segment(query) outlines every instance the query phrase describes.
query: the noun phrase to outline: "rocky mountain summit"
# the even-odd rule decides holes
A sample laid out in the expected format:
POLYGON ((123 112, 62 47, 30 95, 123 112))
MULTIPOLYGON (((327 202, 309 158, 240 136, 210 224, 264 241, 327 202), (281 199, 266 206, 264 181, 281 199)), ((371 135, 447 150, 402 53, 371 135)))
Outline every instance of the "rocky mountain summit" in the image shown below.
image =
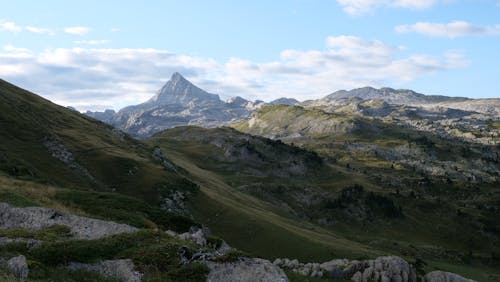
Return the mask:
POLYGON ((86 114, 121 129, 134 136, 139 137, 145 137, 168 128, 185 125, 196 125, 208 127, 218 126, 226 124, 234 120, 245 118, 255 109, 259 108, 264 103, 261 101, 252 102, 240 97, 235 97, 223 102, 218 95, 207 92, 199 88, 187 80, 180 73, 174 73, 169 81, 149 100, 141 104, 127 107, 122 109, 114 114, 110 109, 104 112, 87 112, 86 114))

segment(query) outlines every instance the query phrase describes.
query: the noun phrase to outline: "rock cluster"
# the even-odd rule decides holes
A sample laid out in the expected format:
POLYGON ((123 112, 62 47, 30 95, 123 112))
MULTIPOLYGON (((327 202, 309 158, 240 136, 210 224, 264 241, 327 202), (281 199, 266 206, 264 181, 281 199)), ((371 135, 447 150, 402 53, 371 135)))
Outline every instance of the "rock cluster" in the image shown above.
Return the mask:
POLYGON ((12 228, 32 230, 38 230, 55 225, 64 225, 69 227, 74 238, 81 239, 97 239, 121 233, 126 233, 135 232, 137 228, 124 224, 121 224, 113 222, 66 214, 60 212, 52 209, 39 207, 31 207, 23 208, 13 207, 5 203, 0 203, 0 227, 5 229, 12 228))
POLYGON ((96 182, 95 178, 92 176, 88 170, 77 162, 72 152, 67 149, 60 139, 56 136, 46 136, 43 141, 44 146, 46 147, 53 157, 59 160, 72 169, 77 172, 81 175, 89 179, 93 182, 96 182))
POLYGON ((155 147, 153 150, 152 155, 156 160, 160 161, 161 165, 168 170, 177 171, 176 167, 165 155, 163 151, 159 147, 155 147))

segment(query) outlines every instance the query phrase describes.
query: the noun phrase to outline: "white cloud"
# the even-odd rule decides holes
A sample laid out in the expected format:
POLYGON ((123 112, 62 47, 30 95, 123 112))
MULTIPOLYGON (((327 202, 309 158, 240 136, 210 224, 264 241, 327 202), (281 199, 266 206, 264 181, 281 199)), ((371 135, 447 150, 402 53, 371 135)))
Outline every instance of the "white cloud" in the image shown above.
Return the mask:
POLYGON ((87 45, 97 45, 108 44, 112 42, 109 40, 77 40, 72 42, 76 44, 87 45))
POLYGON ((454 0, 336 0, 342 7, 345 12, 354 15, 364 14, 382 6, 412 9, 423 9, 431 7, 439 3, 447 3, 454 2, 454 0))
POLYGON ((8 52, 17 53, 24 53, 28 54, 32 52, 30 50, 26 48, 22 48, 16 47, 10 44, 3 46, 3 50, 8 52))
POLYGON ((90 28, 81 26, 75 26, 73 27, 68 27, 64 29, 65 32, 69 34, 78 35, 83 35, 87 34, 90 30, 90 28))
POLYGON ((178 71, 201 87, 211 92, 221 94, 222 98, 239 95, 251 99, 269 100, 284 96, 297 98, 301 100, 320 97, 339 89, 347 89, 369 85, 379 86, 399 84, 433 73, 466 66, 468 62, 460 52, 450 51, 438 56, 420 54, 404 55, 401 48, 376 40, 369 40, 352 36, 327 37, 325 50, 283 50, 276 60, 258 63, 240 58, 232 58, 224 62, 218 62, 212 59, 184 55, 156 49, 67 48, 49 49, 39 53, 25 52, 12 46, 0 52, 0 76, 40 94, 62 105, 72 105, 81 110, 88 109, 101 109, 110 104, 116 109, 147 100, 165 83, 173 72, 178 71))
POLYGON ((22 27, 18 25, 13 22, 9 21, 5 21, 0 23, 0 30, 4 30, 14 32, 19 32, 23 30, 23 27, 22 27))
POLYGON ((119 32, 120 30, 120 28, 118 28, 114 27, 109 30, 112 32, 119 32))
POLYGON ((441 37, 446 37, 453 38, 471 35, 500 35, 500 25, 492 26, 482 26, 474 25, 470 23, 463 21, 455 21, 448 23, 441 23, 419 22, 412 25, 402 25, 395 27, 396 32, 401 33, 418 33, 430 36, 441 37))
POLYGON ((40 34, 45 34, 54 35, 54 33, 49 29, 40 27, 30 26, 21 26, 11 21, 4 21, 0 20, 0 31, 4 31, 2 30, 13 32, 29 31, 30 32, 40 34))
POLYGON ((49 29, 45 28, 30 26, 26 26, 25 29, 33 33, 42 34, 54 35, 54 32, 49 29))

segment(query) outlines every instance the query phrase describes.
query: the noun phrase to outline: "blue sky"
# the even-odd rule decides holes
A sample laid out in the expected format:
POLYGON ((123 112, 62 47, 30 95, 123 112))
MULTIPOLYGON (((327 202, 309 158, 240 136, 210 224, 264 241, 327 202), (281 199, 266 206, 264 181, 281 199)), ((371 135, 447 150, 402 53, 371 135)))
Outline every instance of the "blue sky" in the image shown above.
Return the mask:
POLYGON ((236 1, 71 1, 19 1, 0 1, 0 77, 40 94, 60 104, 76 106, 79 110, 112 108, 116 109, 146 100, 165 83, 173 72, 178 71, 199 86, 224 98, 238 95, 250 99, 269 100, 284 96, 293 97, 301 100, 321 97, 339 89, 348 89, 365 86, 407 88, 427 94, 498 98, 500 85, 498 70, 500 59, 500 0, 344 0, 236 1))

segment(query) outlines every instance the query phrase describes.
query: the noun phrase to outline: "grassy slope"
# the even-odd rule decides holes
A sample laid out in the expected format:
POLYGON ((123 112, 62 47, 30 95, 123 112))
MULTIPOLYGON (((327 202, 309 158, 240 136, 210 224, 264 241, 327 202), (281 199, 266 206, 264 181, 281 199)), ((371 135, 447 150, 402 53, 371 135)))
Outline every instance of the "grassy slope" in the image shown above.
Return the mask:
MULTIPOLYGON (((429 263, 427 270, 440 269, 452 270, 482 281, 489 281, 482 273, 497 273, 492 266, 488 266, 490 251, 496 247, 476 229, 477 225, 472 217, 457 216, 455 204, 426 199, 415 199, 405 194, 392 198, 400 205, 404 207, 404 219, 379 221, 374 224, 340 220, 333 229, 323 228, 300 219, 277 206, 242 192, 235 188, 243 184, 268 182, 267 187, 274 181, 284 185, 295 183, 310 184, 312 180, 317 186, 327 190, 335 190, 353 183, 363 184, 370 192, 388 194, 387 188, 379 186, 365 175, 338 165, 325 177, 318 176, 307 179, 293 177, 289 179, 255 177, 243 174, 235 174, 232 168, 237 167, 236 171, 245 171, 246 164, 242 162, 229 162, 213 157, 224 153, 208 142, 198 141, 196 135, 205 136, 220 135, 222 139, 236 141, 238 137, 247 138, 244 134, 234 132, 232 137, 225 136, 228 131, 224 129, 176 128, 156 135, 148 141, 161 146, 176 163, 188 170, 201 186, 201 192, 193 202, 193 208, 196 219, 209 225, 218 234, 236 246, 270 258, 283 256, 294 257, 304 260, 320 261, 334 257, 372 257, 379 254, 398 254, 411 261, 420 256, 429 263), (465 253, 474 245, 474 258, 467 264, 461 262, 465 253), (470 236, 477 239, 471 245, 470 236)), ((269 169, 269 165, 262 168, 269 169)))
POLYGON ((179 174, 165 169, 152 158, 152 148, 125 135, 118 134, 109 126, 79 113, 54 104, 34 94, 28 92, 0 79, 0 150, 0 170, 16 177, 71 188, 109 192, 114 191, 142 198, 153 204, 158 204, 160 189, 185 189, 190 188, 179 174), (94 181, 77 170, 73 169, 54 157, 44 145, 44 139, 54 135, 74 155, 76 162, 90 173, 94 177, 94 181))

